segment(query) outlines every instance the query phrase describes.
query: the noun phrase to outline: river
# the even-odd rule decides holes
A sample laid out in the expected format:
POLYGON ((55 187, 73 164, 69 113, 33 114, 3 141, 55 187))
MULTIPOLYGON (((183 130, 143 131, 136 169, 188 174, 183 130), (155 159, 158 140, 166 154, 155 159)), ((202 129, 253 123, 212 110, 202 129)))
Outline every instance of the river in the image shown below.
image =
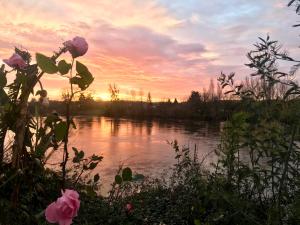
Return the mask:
MULTIPOLYGON (((95 172, 99 172, 101 179, 100 179, 103 190, 107 191, 120 165, 129 166, 135 172, 150 176, 161 176, 164 170, 168 169, 175 163, 174 152, 168 142, 177 140, 180 146, 188 146, 194 149, 197 145, 198 155, 200 159, 216 148, 219 142, 221 123, 182 121, 162 121, 156 120, 146 121, 127 119, 117 119, 105 117, 76 117, 75 121, 77 129, 72 131, 70 137, 70 147, 75 147, 80 150, 84 150, 86 157, 95 154, 103 156, 103 160, 95 170, 95 172)), ((209 166, 209 163, 215 160, 215 155, 211 154, 207 156, 204 165, 209 166)), ((58 154, 53 158, 58 158, 58 154)))

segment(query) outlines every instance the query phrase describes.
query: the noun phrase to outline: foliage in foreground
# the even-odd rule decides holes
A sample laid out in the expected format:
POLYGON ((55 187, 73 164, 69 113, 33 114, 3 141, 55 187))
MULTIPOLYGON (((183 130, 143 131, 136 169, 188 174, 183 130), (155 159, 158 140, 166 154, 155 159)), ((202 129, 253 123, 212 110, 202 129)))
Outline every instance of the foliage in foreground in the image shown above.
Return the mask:
MULTIPOLYGON (((254 70, 252 76, 259 77, 259 87, 246 87, 234 81, 234 74, 226 75, 222 73, 219 79, 223 88, 229 88, 228 92, 238 96, 245 105, 245 110, 233 115, 231 119, 225 123, 219 147, 215 152, 219 157, 210 170, 204 170, 202 164, 188 148, 180 148, 175 140, 172 144, 178 162, 174 165, 170 178, 163 180, 153 180, 145 178, 139 174, 133 175, 130 168, 121 168, 116 176, 108 197, 98 196, 95 191, 100 176, 96 176, 88 183, 81 179, 81 175, 94 169, 102 159, 98 156, 84 157, 84 152, 74 148, 73 165, 77 172, 70 173, 66 167, 68 160, 68 137, 70 125, 76 127, 68 113, 65 121, 55 114, 48 115, 45 121, 34 119, 28 114, 27 107, 28 98, 44 72, 64 75, 70 71, 77 54, 69 49, 73 57, 72 64, 68 64, 64 61, 56 62, 58 56, 67 50, 67 45, 51 58, 36 54, 37 64, 30 65, 30 55, 17 49, 15 54, 6 63, 16 69, 16 80, 8 86, 6 76, 8 72, 1 66, 1 100, 5 103, 1 115, 1 147, 0 224, 46 224, 43 214, 46 206, 60 195, 59 188, 72 187, 80 191, 81 205, 78 217, 74 217, 74 224, 86 225, 107 224, 150 224, 203 224, 218 225, 243 224, 247 225, 260 224, 276 225, 300 223, 300 183, 299 118, 300 108, 295 100, 300 94, 299 85, 291 79, 299 67, 299 62, 292 68, 291 73, 279 71, 280 61, 297 62, 280 49, 276 41, 271 41, 268 37, 255 44, 255 49, 248 54, 250 62, 248 66, 254 70), (45 165, 48 157, 45 152, 50 149, 56 150, 62 144, 64 155, 61 165, 61 173, 47 169, 45 165), (9 129, 15 133, 14 144, 4 152, 4 139, 9 129), (5 153, 10 152, 7 159, 5 153)), ((73 77, 71 72, 69 78, 71 93, 65 97, 68 112, 74 93, 73 85, 78 86, 78 91, 86 89, 94 79, 86 67, 77 60, 76 65, 77 74, 73 77)), ((46 92, 42 88, 35 93, 41 96, 41 102, 45 103, 46 92)), ((299 1, 291 1, 292 4, 299 1)))
MULTIPOLYGON (((277 66, 281 60, 293 62, 294 60, 281 51, 276 42, 268 37, 255 45, 256 49, 249 53, 250 62, 248 66, 254 70, 252 75, 259 77, 262 89, 248 89, 234 81, 234 74, 227 75, 222 74, 219 80, 224 88, 229 87, 229 91, 239 97, 247 110, 234 114, 230 120, 225 123, 223 130, 220 144, 216 152, 219 158, 210 171, 205 171, 198 160, 192 158, 189 149, 184 148, 180 149, 175 141, 172 145, 178 161, 173 169, 173 173, 169 181, 159 181, 152 183, 144 183, 136 193, 131 186, 121 186, 124 190, 119 198, 105 199, 101 202, 107 202, 119 216, 106 218, 102 223, 121 224, 238 224, 300 224, 300 176, 299 171, 300 159, 299 142, 299 106, 295 100, 299 95, 299 86, 290 78, 291 74, 280 71, 277 66), (129 202, 134 205, 134 210, 129 215, 123 207, 129 202), (283 85, 285 90, 276 92, 283 85)), ((95 218, 95 224, 101 224, 101 219, 94 210, 90 218, 95 218)), ((86 223, 93 223, 91 220, 86 223)))

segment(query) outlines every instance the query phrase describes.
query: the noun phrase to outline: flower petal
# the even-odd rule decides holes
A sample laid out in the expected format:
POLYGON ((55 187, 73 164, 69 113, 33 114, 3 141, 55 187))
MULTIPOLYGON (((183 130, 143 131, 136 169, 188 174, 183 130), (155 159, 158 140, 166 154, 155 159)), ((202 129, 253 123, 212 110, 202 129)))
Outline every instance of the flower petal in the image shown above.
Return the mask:
POLYGON ((46 220, 51 223, 55 223, 58 222, 57 211, 57 207, 56 202, 51 203, 47 208, 46 207, 45 214, 46 220))
POLYGON ((78 192, 74 191, 75 190, 66 189, 64 193, 65 196, 66 194, 66 196, 78 199, 79 197, 79 196, 78 192))
POLYGON ((59 225, 70 225, 72 223, 72 219, 63 219, 65 220, 60 220, 59 223, 59 225))

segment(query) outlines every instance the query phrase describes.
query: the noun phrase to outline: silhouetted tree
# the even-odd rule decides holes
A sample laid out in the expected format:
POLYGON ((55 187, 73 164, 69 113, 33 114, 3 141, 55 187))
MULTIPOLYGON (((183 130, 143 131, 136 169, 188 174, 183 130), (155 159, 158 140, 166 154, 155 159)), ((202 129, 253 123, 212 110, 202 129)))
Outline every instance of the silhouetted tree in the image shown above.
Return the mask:
POLYGON ((206 90, 206 88, 203 88, 202 96, 202 100, 205 102, 207 102, 209 99, 209 94, 206 90))
POLYGON ((210 83, 208 91, 208 97, 209 95, 208 99, 209 101, 213 101, 215 98, 214 83, 213 79, 210 79, 210 83))
POLYGON ((119 99, 119 93, 120 91, 115 84, 111 85, 110 83, 109 86, 109 91, 111 95, 111 101, 118 101, 119 99))
POLYGON ((63 101, 64 101, 68 100, 70 96, 70 92, 66 89, 64 89, 61 94, 61 97, 63 101))
POLYGON ((187 102, 190 104, 194 104, 193 105, 201 103, 201 96, 199 92, 197 91, 192 91, 190 96, 187 102))
POLYGON ((254 71, 250 75, 255 78, 248 79, 233 86, 233 78, 236 74, 232 73, 227 76, 222 73, 219 79, 221 83, 222 87, 229 87, 232 89, 226 92, 245 99, 266 100, 269 104, 271 100, 280 99, 286 100, 286 97, 293 98, 294 94, 299 94, 297 83, 290 78, 290 74, 279 70, 280 62, 285 61, 294 62, 294 60, 287 55, 286 51, 283 51, 277 41, 272 41, 268 35, 266 39, 259 38, 260 42, 255 44, 255 49, 249 52, 247 55, 249 59, 250 63, 246 64, 249 67, 254 71))
POLYGON ((219 101, 223 99, 223 92, 221 87, 219 83, 217 85, 217 97, 216 95, 217 99, 218 101, 219 99, 219 101))
POLYGON ((151 93, 149 91, 147 97, 147 102, 148 104, 152 104, 152 102, 151 93))
POLYGON ((89 93, 85 95, 84 93, 80 93, 80 95, 78 99, 78 100, 81 105, 85 104, 89 104, 94 102, 94 99, 91 93, 89 93))

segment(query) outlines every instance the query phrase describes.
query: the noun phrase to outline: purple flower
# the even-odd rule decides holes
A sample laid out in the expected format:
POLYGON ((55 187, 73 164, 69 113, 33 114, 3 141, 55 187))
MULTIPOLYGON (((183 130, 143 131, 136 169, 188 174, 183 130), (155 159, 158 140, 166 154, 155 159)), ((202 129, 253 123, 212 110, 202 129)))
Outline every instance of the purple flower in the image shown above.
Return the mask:
POLYGON ((9 66, 16 69, 22 69, 26 67, 27 65, 23 58, 19 55, 16 53, 15 53, 8 59, 4 59, 3 62, 7 64, 9 66))
POLYGON ((73 40, 66 41, 64 44, 67 48, 68 50, 71 54, 73 58, 75 58, 81 56, 82 56, 87 52, 88 48, 88 44, 84 38, 80 37, 76 36, 78 37, 73 38, 73 40))

